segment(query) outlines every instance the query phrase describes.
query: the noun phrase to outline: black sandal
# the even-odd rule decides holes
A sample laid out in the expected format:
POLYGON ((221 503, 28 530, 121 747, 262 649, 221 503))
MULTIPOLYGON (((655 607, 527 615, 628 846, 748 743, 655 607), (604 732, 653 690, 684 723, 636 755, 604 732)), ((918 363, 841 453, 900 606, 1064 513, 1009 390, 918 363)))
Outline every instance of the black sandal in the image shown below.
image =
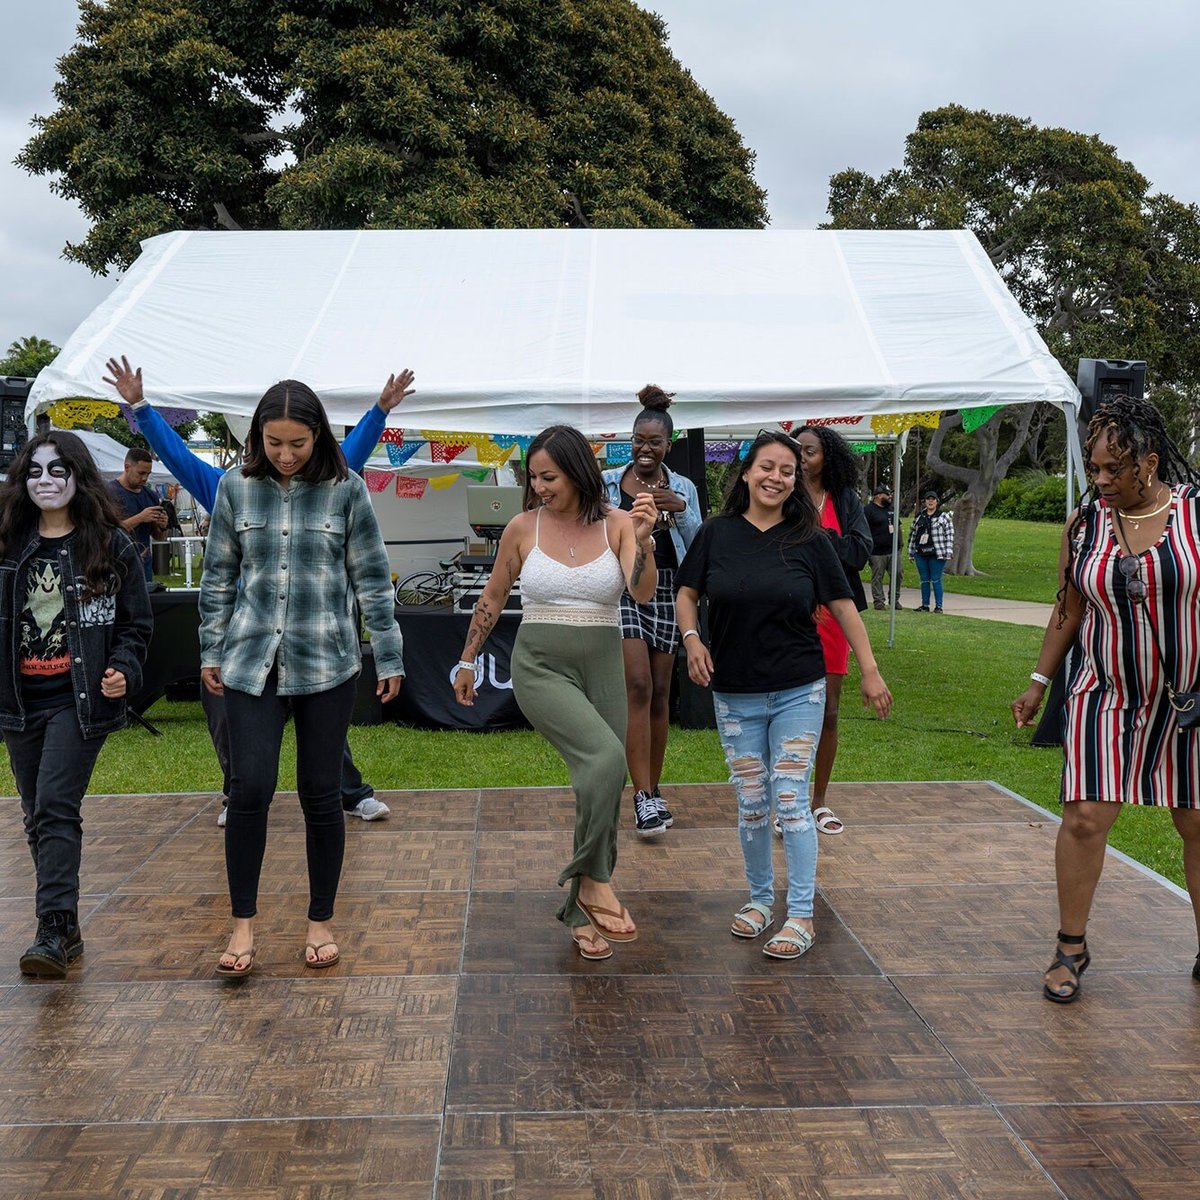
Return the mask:
POLYGON ((1055 990, 1046 982, 1043 986, 1043 993, 1046 999, 1056 1003, 1064 1004, 1074 1002, 1078 997, 1081 986, 1081 978, 1091 961, 1084 935, 1065 935, 1060 930, 1057 935, 1058 943, 1083 946, 1079 953, 1068 955, 1063 953, 1060 945, 1056 946, 1055 957, 1047 972, 1052 971, 1059 967, 1065 967, 1070 973, 1071 977, 1062 981, 1058 987, 1069 986, 1071 990, 1065 994, 1055 990))
POLYGON ((1200 954, 1198 954, 1197 958, 1192 970, 1192 976, 1195 981, 1200 982, 1200 954))

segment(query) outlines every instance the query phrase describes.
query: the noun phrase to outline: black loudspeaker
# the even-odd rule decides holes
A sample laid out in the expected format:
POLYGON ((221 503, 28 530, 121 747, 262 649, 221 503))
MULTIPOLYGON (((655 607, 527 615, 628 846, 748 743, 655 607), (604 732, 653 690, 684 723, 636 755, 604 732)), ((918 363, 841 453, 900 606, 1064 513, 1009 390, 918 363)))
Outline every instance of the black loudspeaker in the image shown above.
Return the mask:
POLYGON ((669 469, 685 475, 696 485, 701 514, 706 515, 708 511, 708 502, 705 460, 704 431, 700 429, 692 430, 688 429, 685 436, 673 442, 664 460, 669 469))
POLYGON ((12 461, 17 451, 26 442, 27 434, 24 412, 26 402, 33 380, 21 377, 0 376, 0 468, 6 469, 12 461))
POLYGON ((1115 396, 1126 396, 1141 400, 1144 396, 1147 364, 1143 360, 1115 360, 1083 358, 1078 361, 1077 383, 1082 399, 1079 416, 1081 424, 1086 426, 1098 406, 1106 400, 1115 396))

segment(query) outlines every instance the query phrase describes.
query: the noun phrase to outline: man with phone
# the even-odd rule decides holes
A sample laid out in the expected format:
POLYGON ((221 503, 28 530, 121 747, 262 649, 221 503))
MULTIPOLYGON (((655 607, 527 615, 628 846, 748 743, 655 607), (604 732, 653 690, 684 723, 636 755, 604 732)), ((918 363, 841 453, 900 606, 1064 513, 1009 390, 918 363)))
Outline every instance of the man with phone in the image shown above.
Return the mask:
POLYGON ((168 520, 166 511, 146 485, 151 474, 153 461, 150 452, 134 446, 126 454, 122 474, 107 484, 119 508, 126 515, 121 523, 136 545, 142 559, 146 582, 154 590, 151 542, 152 534, 166 529, 168 520))

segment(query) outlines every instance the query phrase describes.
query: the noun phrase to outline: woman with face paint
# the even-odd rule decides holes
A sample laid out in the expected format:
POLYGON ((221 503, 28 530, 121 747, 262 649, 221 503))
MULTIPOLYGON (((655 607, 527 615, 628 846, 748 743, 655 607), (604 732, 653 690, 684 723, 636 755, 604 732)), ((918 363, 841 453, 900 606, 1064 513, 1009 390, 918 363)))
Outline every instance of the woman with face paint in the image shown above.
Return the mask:
POLYGON ((126 697, 140 690, 143 664, 154 624, 140 559, 84 443, 71 433, 55 431, 30 439, 16 455, 0 495, 0 725, 22 804, 25 831, 35 865, 37 936, 19 960, 23 974, 62 978, 84 949, 77 916, 82 834, 82 801, 105 736, 126 723, 126 697))

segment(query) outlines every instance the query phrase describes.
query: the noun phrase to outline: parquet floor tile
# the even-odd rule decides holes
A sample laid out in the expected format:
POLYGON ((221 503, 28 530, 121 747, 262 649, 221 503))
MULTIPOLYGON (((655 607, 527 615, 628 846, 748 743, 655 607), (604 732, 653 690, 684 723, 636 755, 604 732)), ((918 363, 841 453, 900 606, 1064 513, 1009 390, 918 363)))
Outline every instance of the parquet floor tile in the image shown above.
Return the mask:
POLYGON ((7 1198, 53 1196, 58 1200, 94 1200, 101 1196, 191 1196, 235 1200, 286 1200, 301 1196, 342 1200, 432 1200, 441 1121, 435 1117, 214 1122, 0 1128, 0 1158, 6 1163, 0 1193, 7 1198))
POLYGON ((978 1200, 1048 1200, 1058 1193, 995 1112, 977 1109, 911 1107, 906 1109, 776 1110, 767 1112, 704 1110, 677 1113, 448 1115, 443 1140, 438 1200, 469 1200, 480 1195, 512 1197, 516 1200, 563 1196, 659 1200, 675 1197, 746 1197, 762 1200, 795 1197, 855 1197, 890 1200, 927 1200, 968 1197, 978 1200))
POLYGON ((166 837, 193 823, 211 819, 214 826, 220 798, 203 792, 165 795, 108 795, 86 796, 83 807, 84 838, 94 834, 121 835, 135 832, 139 835, 166 837))
POLYGON ((781 975, 776 977, 602 976, 594 977, 465 976, 459 994, 447 1106, 454 1111, 637 1109, 978 1103, 979 1092, 885 979, 781 975))
POLYGON ((164 983, 101 984, 86 979, 10 989, 0 1001, 0 1042, 5 1048, 5 1079, 0 1091, 0 1124, 208 1120, 254 1118, 437 1115, 442 1108, 457 983, 445 977, 279 980, 252 977, 238 982, 215 981, 207 985, 164 983))
MULTIPOLYGON (((888 975, 941 974, 947 969, 947 955, 968 947, 971 974, 1024 972, 1027 987, 1040 988, 1040 977, 1053 956, 1057 912, 1055 887, 1052 881, 977 886, 973 887, 918 886, 881 891, 877 885, 848 888, 821 886, 822 895, 888 975)), ((1116 883, 1106 866, 1088 927, 1089 945, 1105 971, 1162 971, 1164 963, 1182 964, 1195 956, 1196 932, 1189 905, 1150 878, 1138 875, 1116 883)))
MULTIPOLYGON (((659 975, 736 976, 879 975, 878 970, 855 939, 818 896, 815 908, 816 946, 799 961, 790 963, 769 959, 760 952, 764 941, 734 938, 728 931, 733 915, 746 899, 744 892, 621 892, 623 900, 640 925, 636 942, 614 945, 613 957, 596 963, 583 960, 574 949, 567 930, 553 916, 562 899, 562 892, 476 892, 472 897, 463 970, 465 974, 572 975, 659 975)), ((779 921, 785 915, 782 900, 776 905, 779 921)))
MULTIPOLYGON (((136 871, 174 835, 153 835, 108 833, 104 834, 90 834, 85 838, 80 875, 81 896, 102 896, 110 893, 136 871)), ((0 896, 12 898, 27 897, 31 907, 36 888, 35 872, 27 844, 23 837, 4 839, 0 846, 0 896)))
POLYGON ((1003 1114, 1065 1194, 1074 1197, 1118 1197, 1122 1200, 1179 1200, 1200 1195, 1200 1105, 1147 1104, 1131 1106, 1004 1107, 1003 1114))
MULTIPOLYGON (((367 823, 357 820, 348 825, 340 892, 382 892, 400 890, 441 891, 466 891, 475 835, 468 831, 410 831, 394 821, 367 823)), ((191 894, 216 891, 226 885, 223 831, 215 826, 202 837, 174 838, 151 853, 137 871, 120 880, 119 892, 125 894, 191 894)), ((307 895, 308 888, 304 832, 300 825, 290 829, 287 822, 271 823, 260 885, 260 895, 282 893, 307 895)))
POLYGON ((1113 973, 1097 959, 1086 974, 1081 998, 1072 1005, 1053 1005, 1043 999, 1037 977, 965 974, 961 967, 940 977, 897 977, 893 982, 940 1041, 995 1103, 1058 1104, 1200 1101, 1200 989, 1190 977, 1191 958, 1168 974, 1113 973))

